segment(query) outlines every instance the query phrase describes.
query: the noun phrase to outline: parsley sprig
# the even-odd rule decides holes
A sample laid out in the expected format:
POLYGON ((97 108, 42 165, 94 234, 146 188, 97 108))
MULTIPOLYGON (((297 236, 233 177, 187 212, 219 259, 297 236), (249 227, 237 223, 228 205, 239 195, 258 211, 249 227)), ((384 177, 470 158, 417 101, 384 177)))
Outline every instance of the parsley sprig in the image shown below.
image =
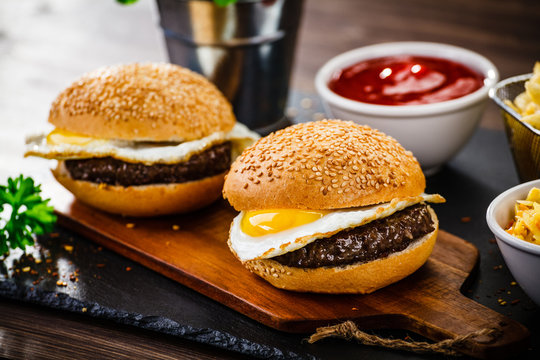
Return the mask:
POLYGON ((41 191, 41 186, 35 184, 33 178, 20 176, 14 179, 9 177, 7 185, 0 185, 0 256, 9 252, 10 248, 13 249, 19 248, 25 250, 26 246, 33 245, 34 241, 33 234, 40 235, 51 232, 56 221, 53 207, 48 205, 49 199, 42 199, 40 195, 41 191), (8 217, 9 211, 12 211, 8 217))

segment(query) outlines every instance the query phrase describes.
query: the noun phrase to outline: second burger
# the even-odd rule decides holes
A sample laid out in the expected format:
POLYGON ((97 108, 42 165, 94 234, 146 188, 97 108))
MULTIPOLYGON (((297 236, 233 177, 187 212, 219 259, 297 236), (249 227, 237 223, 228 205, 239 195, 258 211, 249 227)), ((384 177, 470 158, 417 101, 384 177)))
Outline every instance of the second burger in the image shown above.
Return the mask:
POLYGON ((278 131, 258 141, 246 150, 233 164, 224 185, 224 195, 240 214, 234 219, 230 229, 229 248, 248 269, 277 287, 290 290, 326 293, 369 293, 399 280, 417 270, 428 258, 436 241, 438 226, 437 217, 427 202, 444 202, 441 196, 424 194, 425 179, 417 160, 395 140, 376 130, 350 122, 335 120, 327 120, 300 124, 278 131))

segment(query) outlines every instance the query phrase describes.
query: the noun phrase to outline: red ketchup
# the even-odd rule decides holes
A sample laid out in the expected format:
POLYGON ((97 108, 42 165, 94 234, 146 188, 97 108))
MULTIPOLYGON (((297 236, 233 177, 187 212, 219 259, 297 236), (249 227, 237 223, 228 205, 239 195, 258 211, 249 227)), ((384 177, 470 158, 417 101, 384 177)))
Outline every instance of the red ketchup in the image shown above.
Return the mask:
POLYGON ((469 68, 457 62, 439 58, 419 56, 399 55, 372 59, 355 64, 342 70, 333 77, 329 84, 329 89, 342 96, 354 100, 367 103, 383 105, 413 105, 435 103, 458 98, 471 93, 483 86, 484 76, 469 68))

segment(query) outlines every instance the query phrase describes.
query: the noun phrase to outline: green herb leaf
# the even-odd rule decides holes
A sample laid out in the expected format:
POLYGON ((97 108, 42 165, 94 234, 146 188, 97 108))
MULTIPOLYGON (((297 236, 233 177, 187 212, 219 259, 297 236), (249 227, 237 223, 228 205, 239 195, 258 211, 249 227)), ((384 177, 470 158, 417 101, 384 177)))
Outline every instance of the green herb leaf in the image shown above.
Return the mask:
POLYGON ((42 235, 52 231, 54 225, 57 219, 52 206, 48 205, 49 199, 42 199, 40 195, 41 191, 40 185, 35 185, 33 178, 20 176, 14 179, 9 177, 7 185, 0 185, 0 228, 0 255, 9 252, 10 248, 13 249, 19 248, 25 250, 26 246, 33 245, 34 241, 33 235, 42 235), (8 219, 5 216, 7 204, 11 209, 11 214, 8 219))
POLYGON ((236 2, 238 0, 214 0, 214 3, 219 6, 222 7, 224 7, 228 5, 236 2))
POLYGON ((138 1, 139 0, 115 0, 119 3, 124 4, 122 5, 127 5, 132 4, 138 1))

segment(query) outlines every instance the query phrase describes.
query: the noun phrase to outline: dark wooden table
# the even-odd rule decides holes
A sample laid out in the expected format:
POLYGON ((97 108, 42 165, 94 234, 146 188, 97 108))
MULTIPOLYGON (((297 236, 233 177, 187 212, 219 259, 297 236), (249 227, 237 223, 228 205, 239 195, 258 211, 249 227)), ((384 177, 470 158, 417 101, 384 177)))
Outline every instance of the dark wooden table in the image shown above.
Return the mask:
MULTIPOLYGON (((132 7, 120 7, 113 0, 101 1, 3 0, 0 6, 0 179, 26 172, 46 178, 48 164, 40 159, 22 159, 24 136, 45 126, 49 105, 59 91, 82 73, 107 64, 148 60, 155 61, 166 60, 166 54, 154 4, 151 0, 142 0, 132 7)), ((499 69, 502 78, 531 71, 534 61, 540 60, 540 2, 533 0, 453 0, 442 2, 426 0, 384 0, 378 1, 340 0, 326 1, 306 0, 304 16, 299 38, 292 87, 302 94, 313 94, 313 75, 325 61, 339 53, 359 46, 387 41, 420 40, 443 42, 470 48, 490 58, 499 69)), ((524 323, 531 331, 533 340, 540 341, 540 312, 518 288, 508 288, 511 278, 495 245, 489 242, 492 237, 483 219, 485 208, 494 195, 517 182, 502 131, 502 124, 495 106, 490 103, 482 120, 481 129, 467 148, 435 177, 428 179, 428 190, 442 192, 449 200, 447 205, 438 207, 442 227, 474 243, 479 247, 482 259, 479 271, 466 294, 487 306, 524 323), (517 306, 499 307, 497 296, 523 299, 517 306), (461 222, 462 217, 471 217, 471 222, 461 222)), ((0 298, 0 356, 10 358, 102 358, 106 357, 145 358, 243 358, 237 354, 173 337, 86 316, 27 304, 0 298)), ((287 337, 224 310, 223 320, 240 334, 253 339, 267 337, 273 346, 291 346, 297 353, 303 350, 324 358, 333 358, 338 354, 371 358, 416 358, 412 355, 362 347, 336 340, 313 346, 302 345, 300 336, 287 337)), ((156 282, 144 286, 166 296, 173 284, 146 269, 133 265, 141 278, 156 282)), ((295 101, 294 105, 307 117, 318 109, 317 98, 312 105, 295 101)), ((538 357, 539 346, 533 346, 524 356, 538 357)), ((219 314, 217 319, 207 319, 208 323, 219 325, 219 314)), ((219 308, 219 304, 209 302, 207 306, 219 308)))

